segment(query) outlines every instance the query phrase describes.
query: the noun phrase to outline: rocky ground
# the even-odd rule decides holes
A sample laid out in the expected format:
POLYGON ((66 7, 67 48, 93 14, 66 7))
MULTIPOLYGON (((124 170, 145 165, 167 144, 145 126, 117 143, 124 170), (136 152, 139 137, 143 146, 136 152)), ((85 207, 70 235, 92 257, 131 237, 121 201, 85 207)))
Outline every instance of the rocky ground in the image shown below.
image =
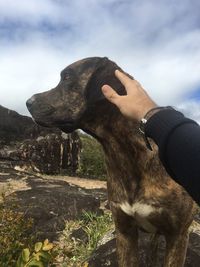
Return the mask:
POLYGON ((40 237, 45 237, 55 240, 60 231, 65 227, 65 220, 74 219, 78 217, 83 211, 89 211, 97 213, 97 214, 101 212, 100 208, 101 202, 106 200, 106 195, 105 182, 97 181, 90 181, 86 187, 86 180, 81 181, 80 178, 74 178, 74 183, 72 177, 68 177, 62 176, 58 177, 52 176, 43 176, 39 174, 29 173, 22 170, 16 166, 12 166, 12 162, 6 161, 0 161, 0 192, 5 192, 7 203, 15 201, 18 205, 20 211, 26 212, 26 216, 33 218, 35 222, 35 232, 40 233, 40 237), (95 187, 95 182, 98 185, 95 187))
MULTIPOLYGON (((16 200, 20 211, 24 211, 26 215, 31 217, 35 220, 34 231, 42 238, 48 238, 53 241, 58 239, 64 228, 66 220, 77 219, 83 211, 91 211, 100 214, 103 212, 105 203, 107 198, 106 189, 106 183, 102 181, 84 179, 76 177, 56 176, 46 176, 34 173, 29 173, 13 165, 12 161, 0 161, 0 192, 4 192, 6 196, 6 201, 11 202, 16 200)), ((96 250, 90 258, 87 266, 92 267, 101 267, 106 266, 117 267, 116 257, 115 240, 113 231, 109 231, 100 241, 96 250)), ((198 217, 191 228, 190 239, 185 267, 196 267, 200 266, 200 226, 198 217)), ((141 233, 140 249, 141 267, 146 266, 149 239, 149 235, 141 233)), ((156 266, 161 266, 165 244, 161 238, 158 261, 156 266)))

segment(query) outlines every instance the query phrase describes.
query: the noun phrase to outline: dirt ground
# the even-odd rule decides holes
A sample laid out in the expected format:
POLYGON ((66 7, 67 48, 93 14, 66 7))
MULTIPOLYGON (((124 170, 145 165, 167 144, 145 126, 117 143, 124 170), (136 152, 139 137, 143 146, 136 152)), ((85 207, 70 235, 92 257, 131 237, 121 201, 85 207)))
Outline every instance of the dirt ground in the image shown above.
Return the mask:
MULTIPOLYGON (((26 171, 19 167, 13 167, 11 163, 9 162, 1 162, 0 160, 0 194, 3 193, 6 195, 10 195, 12 193, 20 190, 21 191, 31 189, 31 188, 29 183, 27 183, 27 178, 31 176, 31 173, 26 172, 26 171)), ((62 175, 43 175, 38 173, 34 173, 33 176, 35 176, 35 175, 39 178, 47 180, 53 182, 54 180, 59 181, 67 182, 69 185, 73 185, 78 186, 85 189, 106 189, 106 181, 102 181, 98 180, 82 178, 78 177, 74 177, 62 175)))
POLYGON ((42 175, 42 177, 52 179, 56 178, 55 179, 64 181, 70 184, 71 185, 76 185, 83 188, 90 189, 99 189, 103 188, 105 189, 107 188, 106 183, 106 181, 103 181, 91 179, 82 178, 78 177, 62 176, 48 176, 42 175))

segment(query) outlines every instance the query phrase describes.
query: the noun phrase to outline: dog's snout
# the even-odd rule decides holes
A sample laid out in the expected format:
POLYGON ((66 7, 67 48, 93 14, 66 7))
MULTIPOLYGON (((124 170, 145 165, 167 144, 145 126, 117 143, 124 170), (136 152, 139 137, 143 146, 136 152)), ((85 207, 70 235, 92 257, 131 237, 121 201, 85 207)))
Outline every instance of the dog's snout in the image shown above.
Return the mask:
POLYGON ((26 105, 28 109, 31 108, 32 105, 35 100, 35 96, 32 96, 31 98, 26 101, 26 105))

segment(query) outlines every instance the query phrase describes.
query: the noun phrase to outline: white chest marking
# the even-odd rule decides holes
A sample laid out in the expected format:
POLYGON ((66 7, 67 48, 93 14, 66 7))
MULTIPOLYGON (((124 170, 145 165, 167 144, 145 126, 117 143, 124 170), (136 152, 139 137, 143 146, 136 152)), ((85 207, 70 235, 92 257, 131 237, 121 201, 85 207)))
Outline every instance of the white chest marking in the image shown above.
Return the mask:
POLYGON ((134 217, 138 225, 145 229, 148 232, 156 232, 156 228, 148 221, 148 216, 152 213, 160 210, 160 209, 158 210, 154 207, 148 204, 144 204, 139 202, 135 203, 132 205, 126 202, 125 202, 120 205, 120 207, 123 212, 130 216, 134 217))
POLYGON ((155 208, 148 204, 143 204, 139 202, 136 203, 132 205, 128 204, 130 203, 125 202, 120 205, 121 209, 127 214, 134 217, 136 213, 140 216, 142 217, 146 217, 151 214, 151 213, 155 211, 155 208))

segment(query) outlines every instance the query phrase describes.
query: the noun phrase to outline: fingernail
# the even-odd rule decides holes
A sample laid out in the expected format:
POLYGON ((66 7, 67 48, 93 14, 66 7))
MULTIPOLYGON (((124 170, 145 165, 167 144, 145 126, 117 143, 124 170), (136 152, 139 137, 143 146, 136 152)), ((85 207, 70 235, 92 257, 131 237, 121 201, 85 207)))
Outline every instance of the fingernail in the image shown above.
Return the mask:
POLYGON ((103 92, 107 91, 107 85, 103 85, 102 87, 102 91, 105 91, 103 92))
POLYGON ((116 74, 117 76, 122 74, 122 72, 121 71, 117 69, 115 72, 115 76, 116 74))

